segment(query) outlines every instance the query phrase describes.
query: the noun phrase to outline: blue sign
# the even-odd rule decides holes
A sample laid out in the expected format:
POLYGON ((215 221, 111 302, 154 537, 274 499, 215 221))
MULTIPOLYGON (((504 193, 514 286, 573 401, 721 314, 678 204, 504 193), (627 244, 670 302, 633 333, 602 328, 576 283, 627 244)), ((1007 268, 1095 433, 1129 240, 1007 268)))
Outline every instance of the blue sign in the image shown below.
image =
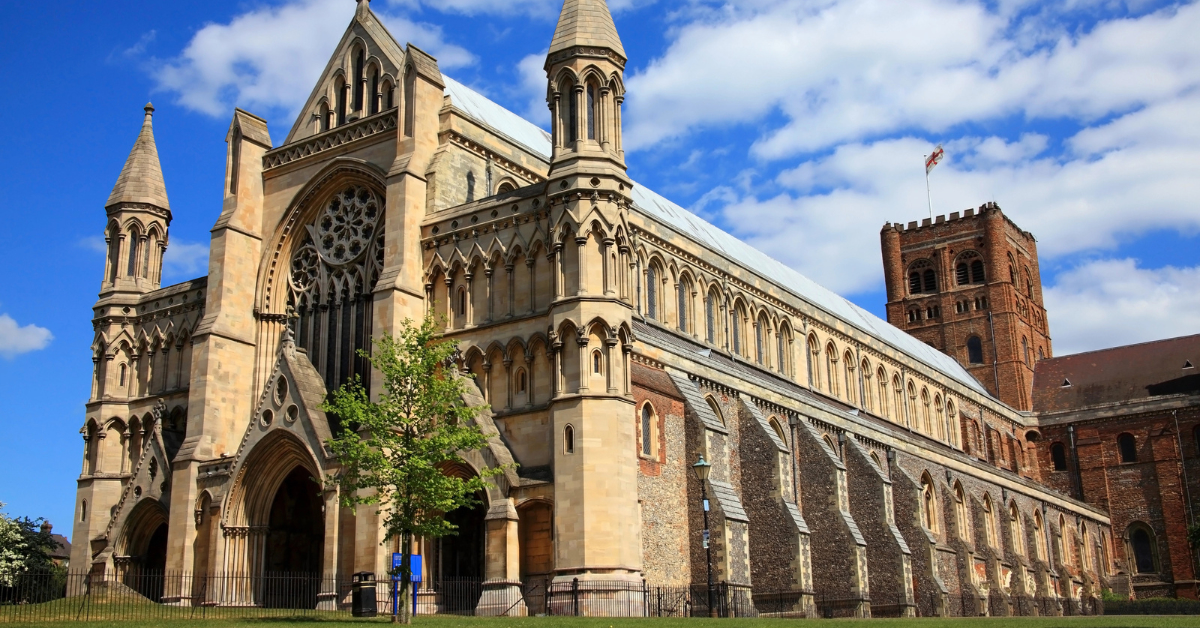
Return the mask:
MULTIPOLYGON (((411 582, 422 582, 422 555, 411 555, 410 560, 411 582)), ((399 571, 402 566, 403 554, 398 552, 392 554, 392 559, 393 581, 399 581, 401 578, 399 571)))

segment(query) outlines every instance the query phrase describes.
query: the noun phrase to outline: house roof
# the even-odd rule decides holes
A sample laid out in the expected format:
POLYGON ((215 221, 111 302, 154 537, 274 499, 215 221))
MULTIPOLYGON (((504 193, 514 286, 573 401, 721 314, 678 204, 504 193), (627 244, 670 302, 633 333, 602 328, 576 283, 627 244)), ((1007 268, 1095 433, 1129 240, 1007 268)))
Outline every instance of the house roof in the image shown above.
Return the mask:
MULTIPOLYGON (((743 266, 801 299, 907 354, 980 394, 988 394, 985 388, 955 360, 813 281, 800 273, 740 240, 642 185, 634 184, 632 193, 635 209, 663 223, 679 234, 743 266)), ((523 146, 548 161, 551 155, 551 136, 532 123, 452 79, 444 77, 451 103, 472 119, 523 146)))
POLYGON ((1183 393, 1200 394, 1200 334, 1198 334, 1040 360, 1036 363, 1033 387, 1033 407, 1040 412, 1072 410, 1092 406, 1183 393))

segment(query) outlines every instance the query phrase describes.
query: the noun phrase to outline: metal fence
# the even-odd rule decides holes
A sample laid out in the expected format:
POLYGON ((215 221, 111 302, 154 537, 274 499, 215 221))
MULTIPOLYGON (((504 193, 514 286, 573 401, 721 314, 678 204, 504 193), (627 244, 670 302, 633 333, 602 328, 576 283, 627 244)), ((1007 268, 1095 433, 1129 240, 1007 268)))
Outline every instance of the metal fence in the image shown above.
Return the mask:
MULTIPOLYGON (((0 582, 0 623, 64 621, 117 621, 130 620, 320 616, 337 617, 351 613, 354 588, 373 589, 378 614, 394 612, 394 586, 385 574, 376 582, 369 573, 363 586, 346 579, 303 573, 266 573, 261 575, 154 572, 127 568, 115 574, 69 573, 61 570, 17 575, 10 583, 0 582)), ((725 582, 684 586, 656 586, 641 580, 554 580, 548 576, 519 582, 486 582, 480 579, 444 579, 416 583, 410 601, 415 614, 488 615, 505 614, 611 617, 801 617, 904 616, 914 605, 908 599, 846 598, 822 592, 744 586, 725 582)), ((1079 600, 992 595, 986 597, 950 596, 951 615, 1090 615, 1104 612, 1101 603, 1092 597, 1079 600)), ((931 595, 928 608, 941 608, 931 595)), ((918 614, 933 614, 922 608, 918 614)))

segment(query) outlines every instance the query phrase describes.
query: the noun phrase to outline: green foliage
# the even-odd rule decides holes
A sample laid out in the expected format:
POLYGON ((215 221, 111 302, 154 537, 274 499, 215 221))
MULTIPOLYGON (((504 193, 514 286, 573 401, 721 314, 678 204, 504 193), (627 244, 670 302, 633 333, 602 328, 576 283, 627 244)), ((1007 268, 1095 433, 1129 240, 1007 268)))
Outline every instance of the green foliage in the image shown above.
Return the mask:
POLYGON ((43 572, 55 568, 50 554, 55 548, 55 543, 50 532, 41 530, 43 519, 32 520, 27 517, 19 518, 11 518, 2 511, 4 504, 0 501, 0 586, 13 586, 17 578, 23 574, 33 571, 43 572))
POLYGON ((1188 527, 1187 532, 1187 539, 1191 548, 1195 549, 1200 548, 1200 524, 1193 524, 1188 527))
MULTIPOLYGON (((467 406, 463 401, 467 375, 458 372, 449 360, 457 348, 452 342, 443 341, 433 318, 427 316, 419 326, 406 319, 397 338, 388 334, 373 342, 372 354, 363 354, 382 375, 383 386, 376 401, 371 401, 357 378, 332 393, 322 409, 339 420, 342 429, 328 444, 344 469, 337 479, 342 506, 353 508, 362 505, 378 506, 388 538, 401 537, 403 548, 413 536, 438 537, 456 533, 456 527, 444 519, 444 513, 479 503, 475 495, 487 489, 486 477, 503 472, 500 468, 482 469, 479 475, 466 479, 443 473, 448 465, 464 462, 459 453, 484 448, 488 441, 474 420, 486 406, 467 406)), ((410 571, 407 559, 399 571, 406 585, 410 571)))

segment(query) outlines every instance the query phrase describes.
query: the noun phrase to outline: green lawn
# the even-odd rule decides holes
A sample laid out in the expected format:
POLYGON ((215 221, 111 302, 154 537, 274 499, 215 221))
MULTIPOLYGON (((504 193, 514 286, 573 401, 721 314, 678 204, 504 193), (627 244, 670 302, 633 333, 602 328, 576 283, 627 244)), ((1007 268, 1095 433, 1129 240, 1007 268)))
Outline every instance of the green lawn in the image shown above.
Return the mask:
MULTIPOLYGON (((428 628, 746 628, 771 627, 797 623, 828 624, 837 628, 1137 628, 1200 628, 1200 616, 1119 616, 1052 618, 929 618, 909 619, 835 620, 662 618, 640 619, 551 617, 513 618, 482 618, 442 616, 423 616, 416 619, 413 626, 428 628)), ((334 617, 284 617, 231 620, 128 620, 116 622, 67 622, 37 623, 38 626, 72 628, 187 628, 271 628, 275 626, 306 626, 314 628, 347 628, 358 625, 381 626, 390 620, 385 617, 367 620, 338 615, 334 617)))

